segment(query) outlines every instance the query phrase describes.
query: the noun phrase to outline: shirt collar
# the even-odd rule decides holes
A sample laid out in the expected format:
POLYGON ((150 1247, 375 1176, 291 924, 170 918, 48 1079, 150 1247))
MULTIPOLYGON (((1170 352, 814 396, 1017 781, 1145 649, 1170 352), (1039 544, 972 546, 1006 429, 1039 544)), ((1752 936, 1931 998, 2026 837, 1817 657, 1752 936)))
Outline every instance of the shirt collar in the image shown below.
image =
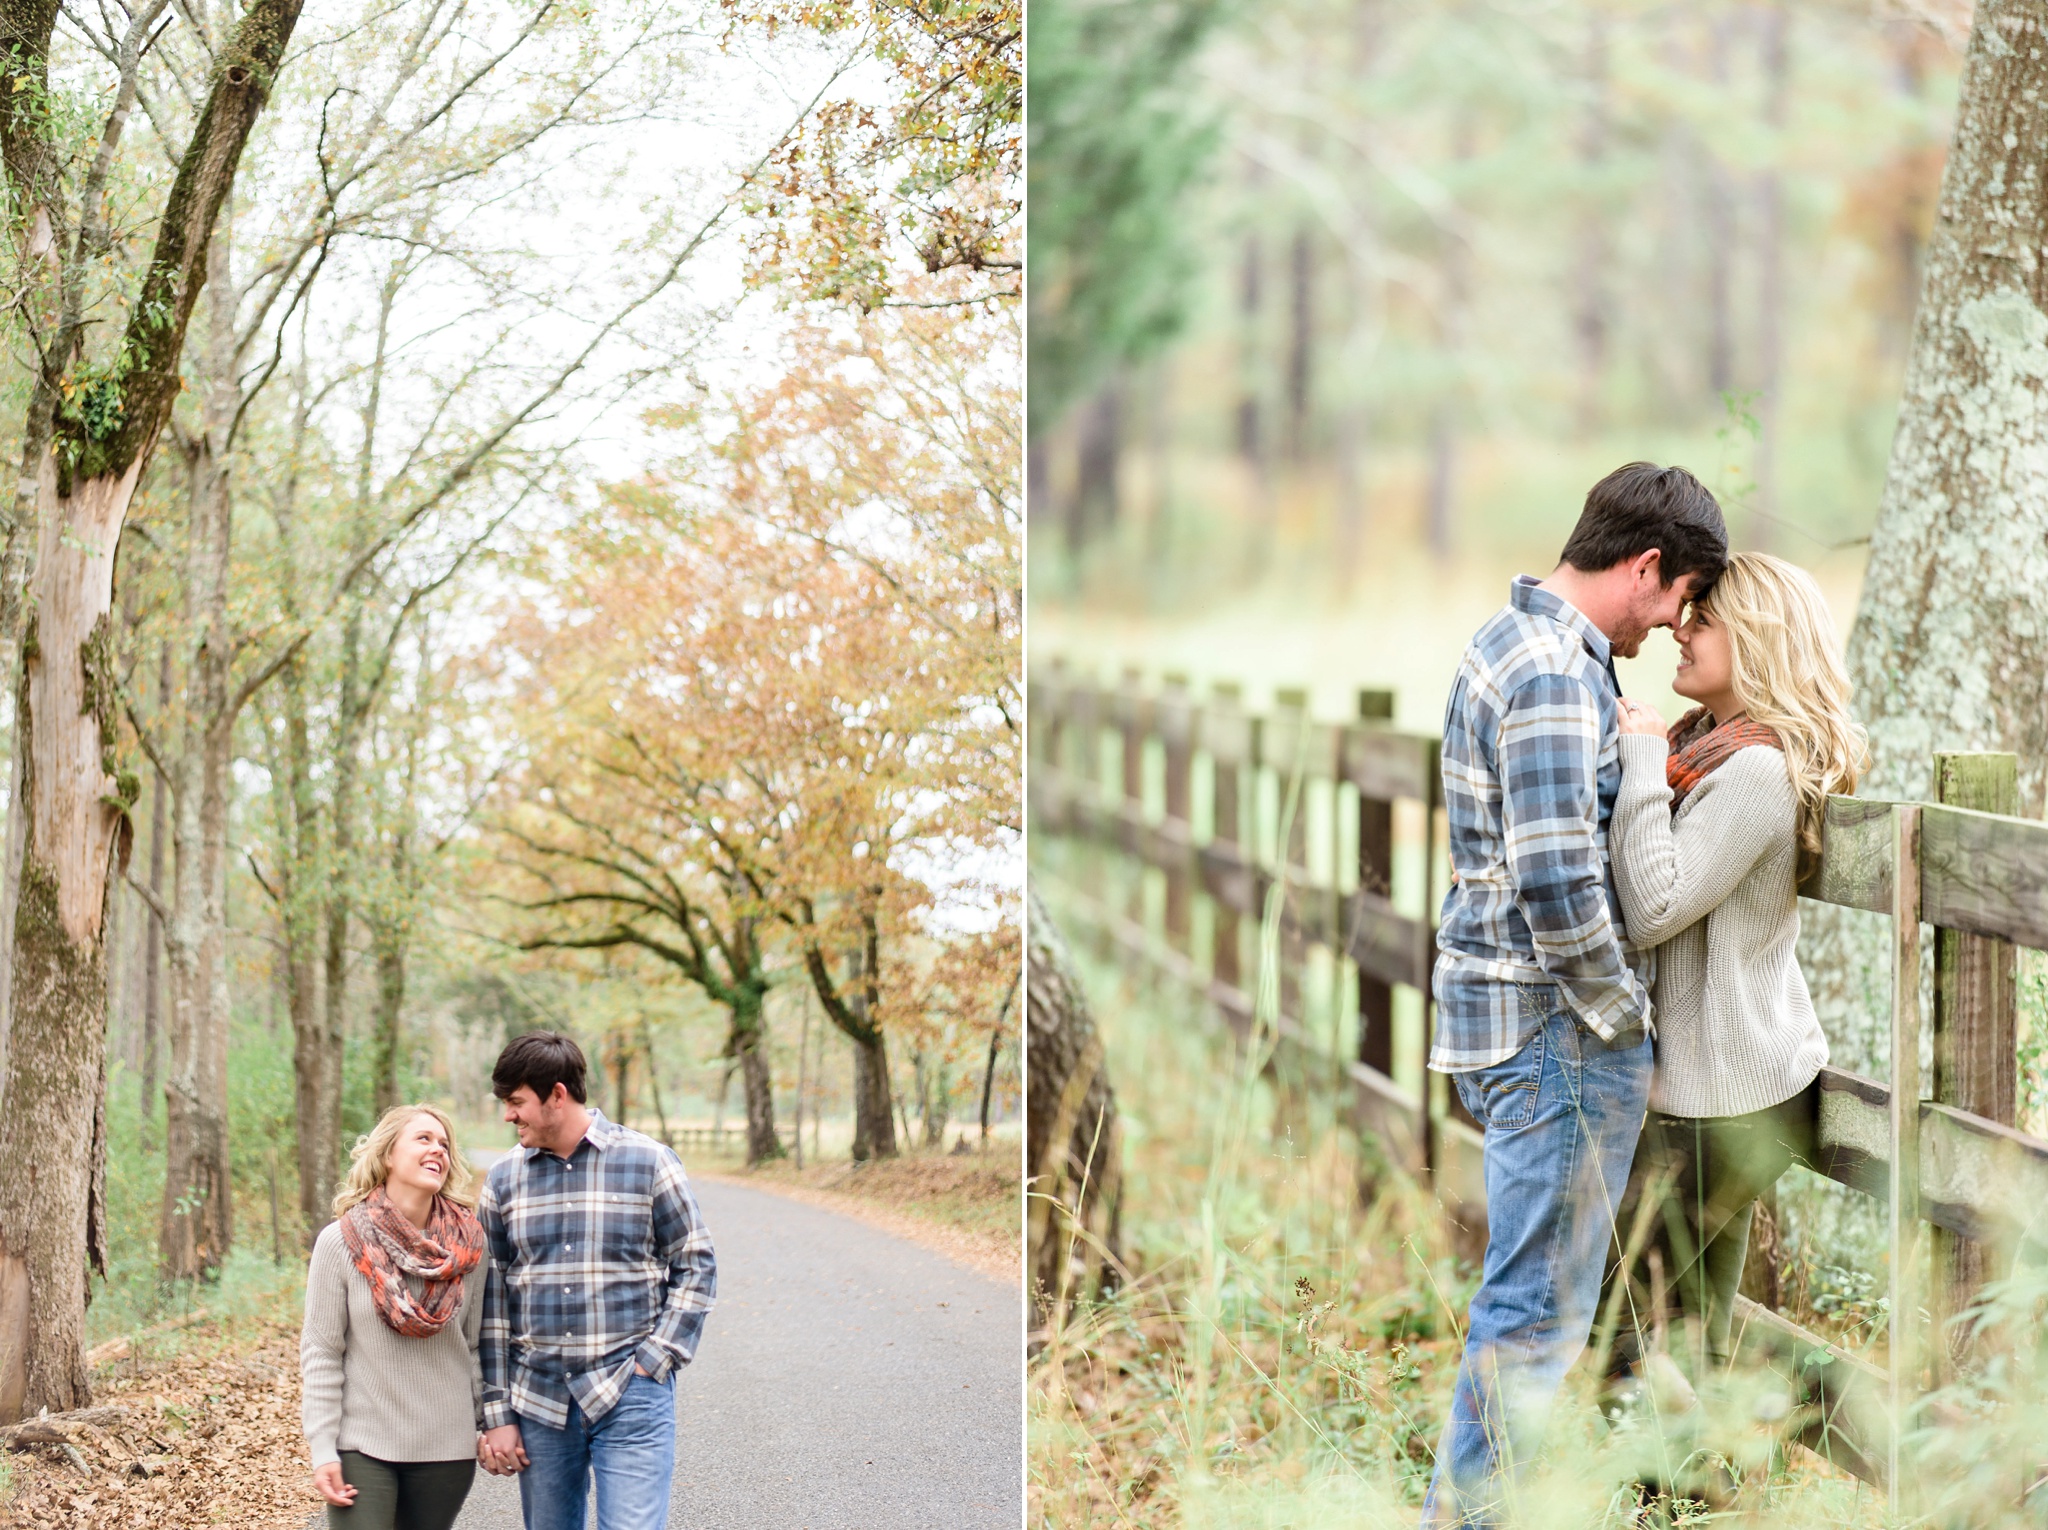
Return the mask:
MULTIPOLYGON (((589 1121, 583 1138, 578 1146, 587 1143, 595 1150, 601 1152, 616 1142, 622 1129, 617 1124, 610 1122, 596 1106, 588 1106, 589 1121)), ((526 1148, 528 1161, 549 1150, 538 1146, 526 1148)))
POLYGON ((1510 604, 1516 609, 1526 614, 1545 617, 1567 628, 1577 635, 1597 663, 1605 667, 1611 666, 1611 645, 1605 634, 1593 625, 1577 608, 1554 593, 1541 588, 1537 576, 1523 574, 1515 576, 1511 586, 1510 604))

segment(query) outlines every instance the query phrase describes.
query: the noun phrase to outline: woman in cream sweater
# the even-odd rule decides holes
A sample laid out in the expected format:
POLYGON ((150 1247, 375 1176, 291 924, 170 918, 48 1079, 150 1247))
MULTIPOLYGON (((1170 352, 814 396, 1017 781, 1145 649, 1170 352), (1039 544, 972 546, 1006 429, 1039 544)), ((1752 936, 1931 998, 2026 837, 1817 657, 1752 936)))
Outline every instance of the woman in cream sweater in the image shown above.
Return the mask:
POLYGON ((455 1145, 450 1120, 433 1106, 413 1105, 391 1108, 355 1147, 346 1183, 334 1203, 336 1218, 316 1239, 308 1275, 302 1344, 302 1418, 318 1489, 335 1530, 449 1530, 474 1482, 482 1384, 476 1358, 487 1266, 471 1171, 455 1145))
POLYGON ((1815 1080, 1829 1053, 1796 957, 1798 877, 1818 856, 1826 797, 1853 791, 1864 752, 1825 600, 1809 574, 1774 557, 1741 552, 1675 634, 1681 654, 1673 689, 1699 704, 1667 730, 1652 708, 1623 702, 1622 781, 1610 824, 1612 866, 1629 940, 1658 950, 1654 996, 1656 1066, 1634 1183, 1662 1189, 1659 1205, 1623 1209, 1621 1237, 1645 1214, 1666 1282, 1700 1326, 1708 1359, 1722 1365, 1729 1359, 1730 1321, 1756 1201, 1792 1163, 1812 1161, 1817 1105, 1815 1080))

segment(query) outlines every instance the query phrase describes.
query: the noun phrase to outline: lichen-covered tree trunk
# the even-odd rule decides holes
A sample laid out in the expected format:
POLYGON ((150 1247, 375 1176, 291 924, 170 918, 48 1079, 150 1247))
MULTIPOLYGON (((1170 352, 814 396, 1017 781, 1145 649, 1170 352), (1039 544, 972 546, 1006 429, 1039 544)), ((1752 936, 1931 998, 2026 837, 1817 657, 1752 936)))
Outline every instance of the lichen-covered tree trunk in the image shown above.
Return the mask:
POLYGON ((1076 1292, 1113 1280, 1120 1257, 1121 1158, 1115 1098, 1105 1069, 1102 1044, 1064 943, 1034 888, 1030 891, 1027 924, 1027 1093, 1026 1132, 1029 1258, 1033 1297, 1042 1312, 1054 1310, 1076 1292))
MULTIPOLYGON (((1936 748, 2017 752, 2023 811, 2039 817, 2048 793, 2048 492, 2048 77, 2048 15, 2018 0, 1979 0, 1963 70, 1957 117, 1931 238, 1890 464, 1849 649, 1857 715, 1869 730, 1874 766, 1861 791, 1877 797, 1925 800, 1931 795, 1931 757, 1936 748)), ((1859 920, 1817 909, 1804 944, 1808 975, 1823 1016, 1882 1016, 1889 969, 1859 920)), ((1839 1063, 1868 1068, 1881 1053, 1881 1023, 1835 1025, 1839 1063)))
MULTIPOLYGON (((110 632, 115 560, 129 504, 182 388, 180 369, 186 329, 207 277, 207 246, 257 114, 267 98, 302 0, 254 0, 217 52, 212 79, 166 198, 151 252, 119 343, 120 367, 87 368, 80 290, 74 282, 65 295, 65 329, 39 360, 39 375, 65 399, 54 418, 50 451, 35 464, 37 549, 18 677, 17 745, 23 753, 24 846, 10 979, 12 1034, 0 1119, 0 1372, 0 1424, 44 1407, 63 1412, 90 1400, 80 1343, 92 1230, 104 1227, 93 1205, 105 1039, 105 917, 112 876, 127 847, 127 813, 140 785, 114 762, 118 714, 110 632)), ((46 78, 51 6, 8 12, 10 97, 46 78)), ((47 131, 46 121, 0 112, 0 148, 18 201, 33 205, 53 190, 37 180, 24 144, 47 131)), ((53 204, 44 238, 75 262, 102 253, 75 242, 64 252, 62 206, 53 204)), ((105 143, 115 141, 125 103, 110 117, 105 143)))

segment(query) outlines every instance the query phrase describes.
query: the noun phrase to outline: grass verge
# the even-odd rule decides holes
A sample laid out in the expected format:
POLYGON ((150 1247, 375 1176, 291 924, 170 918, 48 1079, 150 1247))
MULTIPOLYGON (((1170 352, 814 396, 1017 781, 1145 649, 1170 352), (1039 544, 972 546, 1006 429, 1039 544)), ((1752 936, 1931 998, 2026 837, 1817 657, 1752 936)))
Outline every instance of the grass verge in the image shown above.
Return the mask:
POLYGON ((752 1168, 696 1169, 698 1175, 766 1189, 865 1220, 892 1233, 920 1243, 1000 1280, 1020 1279, 1022 1168, 1019 1142, 998 1136, 986 1148, 966 1153, 912 1152, 897 1158, 867 1163, 836 1161, 807 1163, 802 1170, 786 1159, 752 1168))

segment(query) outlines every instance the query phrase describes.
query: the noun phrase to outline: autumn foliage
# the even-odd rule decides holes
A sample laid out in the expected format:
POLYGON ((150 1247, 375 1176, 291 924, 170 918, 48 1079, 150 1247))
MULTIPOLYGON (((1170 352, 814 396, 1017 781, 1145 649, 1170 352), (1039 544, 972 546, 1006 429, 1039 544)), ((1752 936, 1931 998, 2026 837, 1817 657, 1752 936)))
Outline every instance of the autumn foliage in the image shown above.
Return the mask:
POLYGON ((733 1017, 729 1047, 746 1075, 752 1157, 778 1153, 761 1000, 776 981, 807 981, 856 1052, 856 1157, 896 1152, 888 1054, 891 1037, 920 1054, 985 1039, 1015 965, 1015 894, 995 869, 1019 833, 1020 572, 1013 316, 992 306, 883 315, 796 335, 780 378, 717 409, 661 416, 686 447, 672 470, 615 488, 535 569, 534 593, 507 611, 501 650, 525 748, 494 823, 509 936, 530 949, 634 949, 698 986, 733 1017))

